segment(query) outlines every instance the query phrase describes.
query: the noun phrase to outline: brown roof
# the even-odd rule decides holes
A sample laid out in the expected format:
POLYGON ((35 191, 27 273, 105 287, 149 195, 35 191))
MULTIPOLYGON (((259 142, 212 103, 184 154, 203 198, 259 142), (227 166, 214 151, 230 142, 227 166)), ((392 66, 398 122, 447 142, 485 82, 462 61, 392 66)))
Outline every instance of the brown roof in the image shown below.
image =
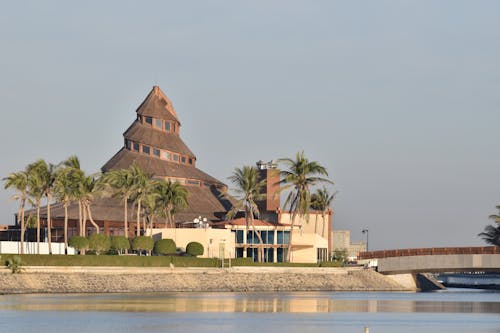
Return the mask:
MULTIPOLYGON (((232 206, 230 198, 221 197, 221 191, 214 186, 208 187, 185 186, 188 191, 188 208, 179 212, 175 216, 176 222, 192 221, 199 216, 205 217, 211 221, 219 221, 232 206)), ((92 216, 95 221, 123 222, 124 218, 124 213, 123 202, 120 198, 106 197, 102 197, 93 201, 91 207, 92 216)), ((62 203, 51 205, 51 215, 52 219, 64 219, 64 209, 62 203)), ((70 220, 78 220, 78 203, 73 203, 69 205, 68 214, 70 220)), ((136 211, 129 202, 128 215, 129 224, 136 221, 136 211)), ((41 214, 42 218, 46 218, 46 206, 41 208, 41 214)), ((36 210, 32 209, 26 214, 36 214, 36 210)), ((164 222, 164 220, 156 218, 155 222, 164 222)))
POLYGON ((152 90, 141 104, 136 110, 137 114, 144 116, 149 116, 161 119, 168 120, 172 120, 180 123, 177 117, 177 115, 170 100, 161 90, 158 86, 154 86, 152 90))
POLYGON ((154 176, 165 177, 186 178, 200 180, 221 186, 225 186, 222 182, 191 165, 186 165, 179 163, 171 162, 157 158, 159 157, 148 156, 141 153, 128 150, 126 148, 122 148, 119 152, 112 157, 101 169, 104 172, 114 169, 126 169, 135 164, 154 176))
MULTIPOLYGON (((238 226, 245 226, 246 224, 246 219, 244 218, 239 218, 231 220, 218 222, 217 223, 213 223, 214 226, 223 226, 227 225, 238 226)), ((257 219, 254 219, 254 222, 253 222, 255 226, 269 226, 273 227, 276 226, 280 226, 283 224, 278 223, 274 223, 257 219)), ((249 224, 251 227, 251 222, 249 224)))
POLYGON ((162 149, 196 158, 192 152, 182 140, 178 134, 166 132, 154 129, 153 127, 143 124, 139 121, 136 120, 126 131, 123 135, 127 139, 142 143, 153 147, 162 149))

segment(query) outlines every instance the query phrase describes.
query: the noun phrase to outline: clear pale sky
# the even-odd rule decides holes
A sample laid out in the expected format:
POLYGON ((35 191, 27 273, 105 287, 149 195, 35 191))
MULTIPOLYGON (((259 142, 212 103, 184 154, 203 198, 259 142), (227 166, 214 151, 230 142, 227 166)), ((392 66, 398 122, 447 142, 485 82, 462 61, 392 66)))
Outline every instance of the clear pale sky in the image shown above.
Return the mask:
MULTIPOLYGON (((41 157, 55 164, 73 154, 78 155, 86 172, 95 172, 123 146, 122 134, 134 119, 136 108, 156 83, 171 99, 182 123, 182 138, 198 157, 198 167, 226 183, 233 169, 256 161, 292 157, 298 150, 327 167, 339 193, 335 205, 334 229, 351 229, 352 240, 360 240, 363 227, 370 230, 370 249, 442 246, 475 246, 484 244, 476 235, 484 229, 500 200, 500 1, 426 1, 408 1, 80 1, 4 1, 0 13, 0 66, 1 152, 0 174, 2 178, 41 157)), ((8 199, 12 193, 1 189, 0 194, 0 224, 11 224, 18 204, 8 199)))

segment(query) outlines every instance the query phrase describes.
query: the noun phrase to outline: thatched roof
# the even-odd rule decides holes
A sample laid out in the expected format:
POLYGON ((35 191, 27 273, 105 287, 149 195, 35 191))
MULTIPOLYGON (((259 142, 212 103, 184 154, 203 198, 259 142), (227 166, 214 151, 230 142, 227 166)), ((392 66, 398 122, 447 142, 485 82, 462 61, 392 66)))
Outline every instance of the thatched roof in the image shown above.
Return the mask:
POLYGON ((145 170, 149 173, 159 177, 167 177, 184 178, 198 180, 221 186, 225 186, 222 182, 193 166, 179 163, 171 162, 157 158, 158 157, 149 156, 123 148, 108 161, 101 169, 104 173, 113 169, 126 169, 132 165, 135 164, 145 170))
POLYGON ((153 129, 151 126, 147 126, 136 120, 125 132, 123 136, 128 139, 133 141, 138 142, 157 148, 167 150, 194 158, 196 157, 179 136, 178 134, 174 133, 164 132, 153 129))
POLYGON ((155 117, 156 118, 167 120, 172 120, 180 123, 177 117, 177 115, 170 100, 163 92, 158 86, 154 86, 152 90, 141 104, 136 111, 138 115, 155 117))

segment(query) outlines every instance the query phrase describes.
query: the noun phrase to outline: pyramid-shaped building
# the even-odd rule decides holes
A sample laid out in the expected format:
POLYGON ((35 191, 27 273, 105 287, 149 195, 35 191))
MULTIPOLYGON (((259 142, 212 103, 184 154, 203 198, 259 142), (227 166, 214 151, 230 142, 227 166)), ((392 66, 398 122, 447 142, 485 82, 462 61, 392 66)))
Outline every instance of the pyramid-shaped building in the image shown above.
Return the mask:
MULTIPOLYGON (((188 190, 188 207, 175 214, 176 224, 189 226, 195 218, 201 217, 211 221, 218 221, 224 218, 227 211, 232 208, 231 200, 222 195, 227 189, 226 185, 196 167, 197 158, 180 137, 181 124, 170 100, 158 86, 154 86, 152 90, 136 110, 137 117, 124 133, 124 145, 102 168, 103 173, 116 169, 126 169, 135 164, 156 178, 163 178, 178 182, 188 190)), ((119 198, 97 198, 92 204, 92 211, 93 219, 106 233, 119 234, 123 224, 124 215, 123 204, 119 198)), ((56 204, 52 210, 53 227, 59 229, 64 218, 64 211, 62 205, 56 204)), ((75 203, 69 207, 69 219, 75 222, 78 220, 78 207, 75 203)), ((134 210, 130 205, 128 216, 129 223, 136 220, 134 210)))

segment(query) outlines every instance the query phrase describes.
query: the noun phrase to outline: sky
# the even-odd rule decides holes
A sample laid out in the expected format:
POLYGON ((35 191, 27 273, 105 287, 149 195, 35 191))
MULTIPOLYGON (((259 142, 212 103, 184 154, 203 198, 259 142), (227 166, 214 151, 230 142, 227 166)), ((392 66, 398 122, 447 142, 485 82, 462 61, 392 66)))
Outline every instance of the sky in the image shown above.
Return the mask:
MULTIPOLYGON (((135 118, 135 111, 154 85, 158 85, 172 101, 182 124, 181 136, 197 157, 197 166, 227 184, 233 168, 295 155, 299 151, 326 167, 335 185, 328 189, 338 192, 334 205, 334 229, 350 230, 352 241, 366 240, 360 230, 369 229, 369 249, 459 246, 480 246, 485 243, 476 235, 484 229, 500 200, 500 1, 436 1, 287 1, 4 1, 0 13, 0 134, 2 138, 0 172, 2 178, 40 158, 55 164, 76 153, 87 173, 95 172, 124 145, 122 134, 135 118)), ((0 224, 12 224, 18 205, 2 187, 0 191, 0 224)))

